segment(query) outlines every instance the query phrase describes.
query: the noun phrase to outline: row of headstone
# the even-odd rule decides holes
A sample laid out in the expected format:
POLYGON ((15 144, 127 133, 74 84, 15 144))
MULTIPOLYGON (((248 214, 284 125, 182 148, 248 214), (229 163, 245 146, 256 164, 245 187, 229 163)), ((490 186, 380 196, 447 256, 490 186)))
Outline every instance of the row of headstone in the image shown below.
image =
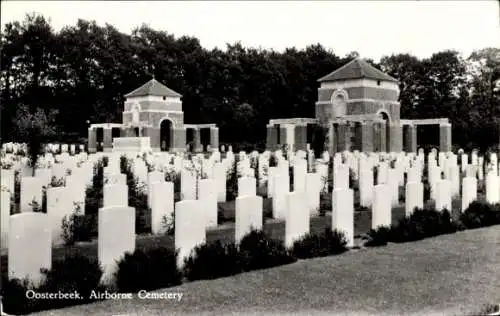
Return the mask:
MULTIPOLYGON (((47 188, 47 214, 29 212, 27 205, 33 200, 41 203, 41 193, 48 177, 46 171, 35 173, 35 177, 21 177, 21 207, 22 213, 10 216, 10 201, 15 179, 12 172, 2 170, 2 187, 9 188, 2 191, 2 236, 9 235, 9 275, 18 277, 24 274, 36 275, 34 265, 38 267, 48 267, 47 258, 51 252, 51 246, 62 241, 56 239, 60 233, 57 223, 67 215, 72 196, 77 196, 76 202, 84 200, 84 183, 89 181, 90 177, 82 177, 87 172, 75 173, 66 177, 66 187, 47 188), (36 260, 32 260, 33 264, 26 264, 26 259, 19 250, 19 245, 24 245, 34 239, 38 239, 33 244, 40 248, 36 260), (41 223, 37 228, 31 229, 34 222, 41 223), (18 224, 25 221, 25 225, 18 224)), ((360 193, 365 192, 361 200, 370 200, 373 213, 372 228, 390 224, 392 219, 391 212, 395 189, 400 183, 400 170, 390 168, 384 163, 376 162, 378 174, 375 186, 370 164, 363 168, 364 158, 358 158, 359 166, 354 165, 355 159, 348 155, 346 160, 337 155, 334 159, 334 186, 332 194, 332 228, 345 232, 351 246, 353 242, 354 197, 349 181, 350 169, 356 169, 360 185, 360 193)), ((268 168, 268 193, 273 199, 273 213, 276 218, 285 220, 285 242, 288 247, 309 231, 309 217, 319 206, 319 196, 321 189, 321 172, 308 172, 307 162, 299 154, 294 157, 293 169, 294 173, 293 192, 290 192, 289 161, 278 155, 278 166, 268 168)), ((189 254, 193 247, 205 240, 206 229, 217 224, 217 202, 220 198, 220 191, 225 191, 227 172, 234 158, 229 157, 223 162, 214 162, 212 172, 208 172, 209 178, 192 180, 192 175, 185 172, 181 182, 195 184, 195 189, 186 185, 183 190, 184 197, 195 197, 175 204, 176 244, 182 251, 182 258, 189 254), (190 230, 182 227, 191 227, 195 233, 190 230)), ((128 189, 125 175, 120 174, 119 159, 110 159, 105 175, 106 181, 104 188, 104 207, 99 210, 99 259, 106 268, 106 278, 111 275, 116 259, 126 251, 132 251, 135 246, 135 210, 128 206, 128 189), (113 230, 109 225, 116 222, 121 223, 115 228, 126 232, 126 238, 117 244, 117 234, 105 233, 113 230), (115 213, 124 217, 123 221, 112 221, 115 213), (106 244, 114 248, 108 251, 106 244)), ((238 196, 236 200, 236 220, 235 239, 239 240, 252 228, 262 228, 262 198, 256 195, 256 179, 247 174, 238 180, 238 196)), ((148 191, 151 200, 153 233, 162 233, 162 220, 173 213, 173 183, 165 181, 164 177, 155 175, 154 171, 142 177, 148 179, 148 191)), ((406 211, 409 215, 413 208, 423 206, 423 186, 421 182, 422 168, 421 159, 417 158, 402 163, 409 180, 406 184, 406 211)), ((441 159, 439 165, 430 164, 437 209, 450 208, 453 194, 453 177, 442 179, 436 168, 444 169, 448 159, 441 159)), ((477 197, 477 178, 469 176, 463 179, 462 190, 462 209, 477 197)), ((486 178, 487 200, 494 201, 500 195, 498 173, 491 169, 486 178)), ((450 169, 456 170, 451 157, 450 169)), ((73 172, 81 167, 73 166, 73 172)), ((136 171, 145 169, 137 166, 136 171)))

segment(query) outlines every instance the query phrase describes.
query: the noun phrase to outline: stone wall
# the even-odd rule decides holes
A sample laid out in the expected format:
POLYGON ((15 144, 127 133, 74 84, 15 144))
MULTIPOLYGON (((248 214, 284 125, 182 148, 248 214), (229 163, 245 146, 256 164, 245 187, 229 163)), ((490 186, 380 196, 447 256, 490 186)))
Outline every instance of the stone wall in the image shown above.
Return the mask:
MULTIPOLYGON (((350 87, 342 89, 348 93, 348 99, 370 99, 384 101, 398 101, 399 92, 394 90, 389 89, 370 87, 350 87)), ((323 88, 318 90, 318 101, 330 101, 333 94, 337 89, 332 88, 328 89, 323 88)))

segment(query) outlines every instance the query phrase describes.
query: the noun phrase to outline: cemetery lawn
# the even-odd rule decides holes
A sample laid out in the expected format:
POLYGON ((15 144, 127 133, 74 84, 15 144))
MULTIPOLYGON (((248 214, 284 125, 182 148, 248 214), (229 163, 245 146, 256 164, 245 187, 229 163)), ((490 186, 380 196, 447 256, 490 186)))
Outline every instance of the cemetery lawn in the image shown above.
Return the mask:
POLYGON ((110 300, 58 310, 46 311, 38 315, 177 315, 209 313, 213 315, 234 314, 274 314, 279 313, 314 314, 323 312, 327 314, 386 315, 428 315, 432 314, 461 315, 477 312, 483 305, 500 303, 500 226, 495 226, 446 235, 411 243, 389 245, 384 247, 356 250, 337 256, 305 260, 293 264, 210 281, 198 281, 155 292, 183 292, 182 301, 160 300, 110 300))

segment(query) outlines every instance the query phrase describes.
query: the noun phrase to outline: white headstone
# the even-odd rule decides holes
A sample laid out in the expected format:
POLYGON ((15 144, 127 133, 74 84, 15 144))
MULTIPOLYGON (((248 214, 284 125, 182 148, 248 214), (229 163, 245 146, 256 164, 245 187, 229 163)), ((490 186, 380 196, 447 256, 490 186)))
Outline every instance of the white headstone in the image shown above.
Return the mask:
POLYGON ((495 173, 494 171, 490 171, 486 176, 486 201, 491 204, 494 204, 500 202, 500 199, 499 178, 495 173))
POLYGON ((352 189, 334 189, 332 192, 332 230, 336 230, 342 233, 344 233, 347 240, 347 247, 354 247, 354 193, 352 189))
POLYGON ((148 173, 148 206, 151 207, 152 201, 152 195, 150 194, 153 183, 158 182, 164 182, 165 180, 165 175, 161 172, 157 171, 153 171, 153 172, 148 173))
POLYGON ((198 199, 203 202, 203 214, 206 220, 206 227, 216 227, 218 222, 218 206, 217 202, 216 181, 211 179, 202 179, 199 183, 199 195, 198 199))
POLYGON ((418 182, 407 182, 405 190, 405 204, 406 216, 410 216, 413 212, 415 208, 423 209, 424 203, 423 189, 423 185, 420 181, 418 182))
POLYGON ((383 162, 381 162, 378 167, 377 170, 377 184, 385 184, 387 183, 388 173, 388 168, 387 163, 383 162))
POLYGON ((477 199, 477 179, 474 177, 465 177, 462 181, 463 184, 462 189, 462 207, 461 209, 463 213, 469 206, 470 204, 471 203, 477 199))
POLYGON ((7 248, 8 242, 9 225, 11 209, 11 195, 9 191, 2 190, 0 193, 0 243, 0 248, 2 249, 7 248))
POLYGON ((273 218, 278 219, 285 219, 286 215, 286 194, 289 193, 290 187, 290 182, 288 173, 280 172, 276 172, 278 173, 274 175, 273 186, 274 189, 272 201, 273 211, 273 218))
POLYGON ((310 217, 307 202, 306 196, 304 192, 291 192, 286 194, 286 208, 285 231, 285 246, 289 248, 292 247, 294 242, 309 233, 310 225, 310 217))
POLYGON ((121 206, 125 207, 128 206, 128 185, 103 185, 103 207, 117 206, 121 206))
POLYGON ((256 179, 253 177, 241 177, 239 178, 238 179, 238 196, 255 196, 256 194, 256 179))
POLYGON ((436 210, 440 211, 445 209, 451 212, 452 200, 451 181, 449 180, 439 180, 436 184, 436 210))
POLYGON ((226 183, 227 179, 226 170, 223 164, 221 163, 215 163, 213 167, 213 172, 214 178, 216 182, 217 196, 217 201, 220 202, 225 202, 226 200, 226 183))
POLYGON ((372 169, 368 167, 364 168, 360 168, 359 181, 359 189, 360 201, 360 205, 364 207, 371 207, 373 198, 374 177, 372 169))
POLYGON ((298 191, 305 192, 306 190, 306 184, 307 164, 307 160, 297 159, 294 164, 293 170, 294 172, 293 184, 293 188, 295 192, 300 192, 298 191))
POLYGON ((1 187, 3 187, 12 194, 14 194, 15 183, 15 179, 14 170, 10 170, 2 169, 1 172, 0 179, 1 183, 1 187))
POLYGON ((183 169, 181 171, 181 199, 184 200, 195 200, 196 198, 196 191, 197 181, 196 176, 193 170, 193 172, 183 169))
POLYGON ((74 206, 71 199, 71 195, 67 187, 56 187, 52 188, 47 188, 47 213, 50 222, 52 235, 52 241, 53 245, 61 245, 64 241, 62 237, 62 231, 63 233, 62 224, 63 219, 66 215, 68 220, 74 210, 74 206))
POLYGON ((178 260, 177 264, 180 269, 184 266, 184 261, 192 252, 195 247, 206 242, 206 220, 202 213, 203 207, 203 202, 199 200, 184 200, 176 203, 175 206, 175 249, 179 249, 178 260))
POLYGON ((117 269, 117 264, 127 252, 133 253, 135 249, 135 223, 136 219, 135 208, 126 206, 111 206, 99 208, 98 219, 98 259, 103 269, 102 283, 109 284, 112 280, 112 278, 117 269))
POLYGON ((15 214, 10 216, 9 231, 8 258, 8 263, 9 279, 17 278, 20 279, 28 278, 34 285, 38 285, 42 281, 43 275, 41 272, 41 268, 50 269, 52 264, 52 256, 51 233, 48 215, 43 213, 27 212, 29 213, 15 214))
POLYGON ((166 232, 167 225, 171 223, 173 224, 174 208, 174 186, 172 182, 159 181, 152 184, 151 189, 152 198, 151 215, 151 222, 152 220, 151 228, 153 234, 162 234, 166 232))
POLYGON ((391 226, 392 218, 391 201, 388 186, 384 184, 381 184, 374 186, 374 192, 372 210, 372 229, 376 229, 381 226, 391 226))
POLYGON ((33 212, 33 202, 37 202, 36 203, 40 209, 42 206, 42 184, 39 178, 33 177, 21 177, 21 185, 20 208, 20 212, 33 212))
POLYGON ((334 188, 336 189, 340 188, 345 189, 349 188, 349 167, 345 164, 341 164, 336 168, 334 168, 333 180, 334 182, 334 188))
POLYGON ((306 191, 309 210, 311 215, 316 215, 319 213, 320 203, 320 175, 317 173, 307 173, 305 179, 306 185, 306 191))
POLYGON ((263 219, 263 198, 259 196, 241 196, 236 198, 235 205, 235 241, 237 245, 244 236, 248 234, 252 229, 258 230, 262 229, 263 219))

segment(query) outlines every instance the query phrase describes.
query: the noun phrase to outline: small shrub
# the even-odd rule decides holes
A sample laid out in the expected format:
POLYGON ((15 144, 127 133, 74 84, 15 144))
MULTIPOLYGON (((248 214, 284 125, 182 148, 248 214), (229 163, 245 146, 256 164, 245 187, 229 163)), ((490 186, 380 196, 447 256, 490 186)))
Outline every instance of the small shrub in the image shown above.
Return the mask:
POLYGON ((96 235, 97 227, 97 220, 96 215, 92 214, 84 215, 79 215, 74 213, 69 216, 64 216, 62 223, 62 238, 66 246, 72 245, 76 242, 81 241, 91 241, 92 237, 96 235))
POLYGON ((162 222, 161 220, 162 227, 166 235, 173 236, 175 232, 175 209, 174 212, 173 211, 172 216, 163 215, 162 218, 162 222))
MULTIPOLYGON (((103 271, 96 259, 92 259, 79 255, 72 256, 68 256, 63 259, 54 262, 51 269, 43 271, 46 277, 45 281, 41 286, 40 292, 56 293, 59 291, 66 293, 78 292, 82 298, 81 303, 91 301, 90 295, 92 291, 97 291, 101 288, 100 283, 103 271)), ((51 303, 55 306, 61 307, 70 305, 74 305, 74 300, 66 299, 54 299, 51 303)))
POLYGON ((137 179, 134 175, 132 171, 131 165, 129 161, 126 156, 120 156, 120 172, 126 175, 128 191, 128 205, 135 208, 136 212, 136 225, 135 229, 136 233, 145 233, 150 232, 150 217, 151 213, 148 204, 148 196, 141 189, 137 179))
POLYGON ((355 212, 369 212, 370 210, 370 208, 368 207, 358 205, 355 209, 355 212))
POLYGON ((29 204, 32 208, 33 212, 42 212, 42 208, 40 204, 35 199, 34 197, 33 199, 29 204))
POLYGON ((467 229, 471 229, 488 226, 500 224, 500 205, 493 205, 484 202, 474 201, 469 206, 460 216, 460 221, 467 229))
POLYGON ((235 199, 238 195, 237 191, 238 189, 238 180, 237 167, 238 155, 235 155, 233 166, 232 170, 228 171, 230 172, 227 178, 226 185, 227 202, 228 201, 236 200, 235 199))
POLYGON ((63 178, 56 178, 54 175, 51 179, 50 187, 64 187, 65 183, 63 182, 65 182, 63 178))
POLYGON ((319 214, 320 216, 324 216, 328 210, 332 211, 332 197, 331 193, 321 192, 320 195, 320 199, 319 214))
POLYGON ((285 247, 282 241, 271 239, 262 231, 252 230, 250 233, 243 237, 239 246, 244 271, 258 270, 292 263, 296 261, 296 259, 285 247))
POLYGON ((375 229, 371 229, 367 234, 368 241, 365 244, 366 247, 375 247, 387 245, 390 240, 390 236, 391 228, 386 226, 381 226, 375 229))
POLYGON ((212 243, 201 245, 195 248, 191 256, 185 259, 184 274, 188 280, 193 281, 193 280, 214 279, 234 275, 243 271, 239 252, 235 244, 223 244, 218 240, 212 243))
POLYGON ((326 227, 323 233, 310 233, 294 243, 292 250, 292 254, 297 258, 301 259, 327 256, 339 254, 347 251, 347 241, 344 234, 335 230, 333 231, 326 227))
POLYGON ((274 153, 273 152, 270 156, 269 161, 269 167, 277 167, 277 159, 274 153))
POLYGON ((452 222, 450 214, 448 210, 438 211, 431 209, 416 209, 411 215, 400 220, 391 230, 391 241, 396 242, 404 242, 420 240, 420 239, 437 236, 439 235, 452 233, 457 231, 456 225, 452 222))
POLYGON ((180 284, 183 276, 177 267, 177 253, 167 248, 157 248, 148 251, 136 250, 133 254, 127 253, 122 260, 118 262, 118 270, 115 275, 117 288, 119 292, 136 292, 139 290, 150 290, 174 286, 180 284))

